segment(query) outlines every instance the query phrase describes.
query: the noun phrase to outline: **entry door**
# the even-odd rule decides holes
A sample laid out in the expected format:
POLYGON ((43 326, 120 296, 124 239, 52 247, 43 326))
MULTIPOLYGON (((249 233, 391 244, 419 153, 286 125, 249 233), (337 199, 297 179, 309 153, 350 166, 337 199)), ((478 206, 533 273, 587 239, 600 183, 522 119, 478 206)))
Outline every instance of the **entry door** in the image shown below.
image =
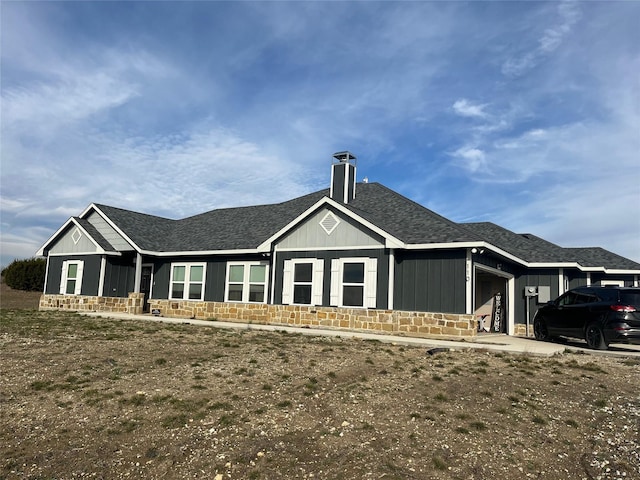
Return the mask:
POLYGON ((153 272, 153 265, 143 265, 141 275, 141 279, 140 290, 144 295, 143 312, 148 314, 149 310, 149 305, 148 301, 150 297, 151 291, 153 272))

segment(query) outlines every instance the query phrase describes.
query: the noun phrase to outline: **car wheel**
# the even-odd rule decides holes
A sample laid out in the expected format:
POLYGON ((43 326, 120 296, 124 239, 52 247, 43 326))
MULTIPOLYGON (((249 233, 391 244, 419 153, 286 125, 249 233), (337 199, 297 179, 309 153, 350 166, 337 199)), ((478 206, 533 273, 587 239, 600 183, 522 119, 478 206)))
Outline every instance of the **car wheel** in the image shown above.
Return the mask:
POLYGON ((534 333, 535 338, 540 341, 548 341, 551 339, 548 333, 546 322, 541 318, 535 318, 533 327, 534 333))
POLYGON ((597 323, 592 323, 587 326, 585 333, 585 339, 589 348, 599 350, 606 350, 608 346, 605 340, 601 327, 597 323))

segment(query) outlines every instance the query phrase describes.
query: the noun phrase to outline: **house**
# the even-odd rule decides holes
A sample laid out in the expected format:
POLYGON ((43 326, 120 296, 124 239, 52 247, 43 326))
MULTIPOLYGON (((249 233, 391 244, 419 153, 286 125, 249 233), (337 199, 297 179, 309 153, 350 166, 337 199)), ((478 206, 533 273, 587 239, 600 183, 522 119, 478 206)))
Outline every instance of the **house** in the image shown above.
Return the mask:
POLYGON ((330 188, 277 204, 218 209, 178 221, 93 203, 80 214, 67 220, 36 253, 47 258, 46 282, 40 308, 106 311, 122 311, 191 318, 208 318, 374 330, 412 335, 474 336, 478 330, 528 335, 528 326, 537 306, 573 287, 592 284, 639 285, 640 264, 600 248, 563 248, 531 234, 517 234, 492 223, 456 223, 441 216, 378 183, 356 183, 356 157, 342 151, 333 157, 330 188))

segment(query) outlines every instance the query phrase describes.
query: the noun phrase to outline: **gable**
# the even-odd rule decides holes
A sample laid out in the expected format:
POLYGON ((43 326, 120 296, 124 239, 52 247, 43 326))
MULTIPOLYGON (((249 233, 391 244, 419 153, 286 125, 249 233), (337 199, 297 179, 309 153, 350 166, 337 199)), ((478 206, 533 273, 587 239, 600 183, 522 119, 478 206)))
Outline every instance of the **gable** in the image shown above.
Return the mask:
POLYGON ((92 253, 98 253, 99 249, 95 242, 81 229, 74 223, 70 223, 62 234, 49 249, 49 254, 69 254, 92 253))
POLYGON ((287 249, 322 249, 364 247, 376 247, 383 248, 386 240, 381 236, 360 224, 353 219, 336 210, 326 207, 318 210, 290 231, 280 240, 276 244, 276 249, 280 250, 287 249))

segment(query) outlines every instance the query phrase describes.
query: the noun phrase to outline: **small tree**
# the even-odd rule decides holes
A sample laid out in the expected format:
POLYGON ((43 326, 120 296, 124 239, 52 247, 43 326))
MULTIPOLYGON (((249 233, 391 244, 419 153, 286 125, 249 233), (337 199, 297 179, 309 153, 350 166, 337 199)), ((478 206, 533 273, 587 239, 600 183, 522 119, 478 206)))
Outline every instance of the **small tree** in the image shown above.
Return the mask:
POLYGON ((34 258, 22 260, 15 260, 8 266, 2 270, 2 276, 6 284, 13 289, 31 291, 43 291, 45 278, 46 262, 44 259, 34 258))

